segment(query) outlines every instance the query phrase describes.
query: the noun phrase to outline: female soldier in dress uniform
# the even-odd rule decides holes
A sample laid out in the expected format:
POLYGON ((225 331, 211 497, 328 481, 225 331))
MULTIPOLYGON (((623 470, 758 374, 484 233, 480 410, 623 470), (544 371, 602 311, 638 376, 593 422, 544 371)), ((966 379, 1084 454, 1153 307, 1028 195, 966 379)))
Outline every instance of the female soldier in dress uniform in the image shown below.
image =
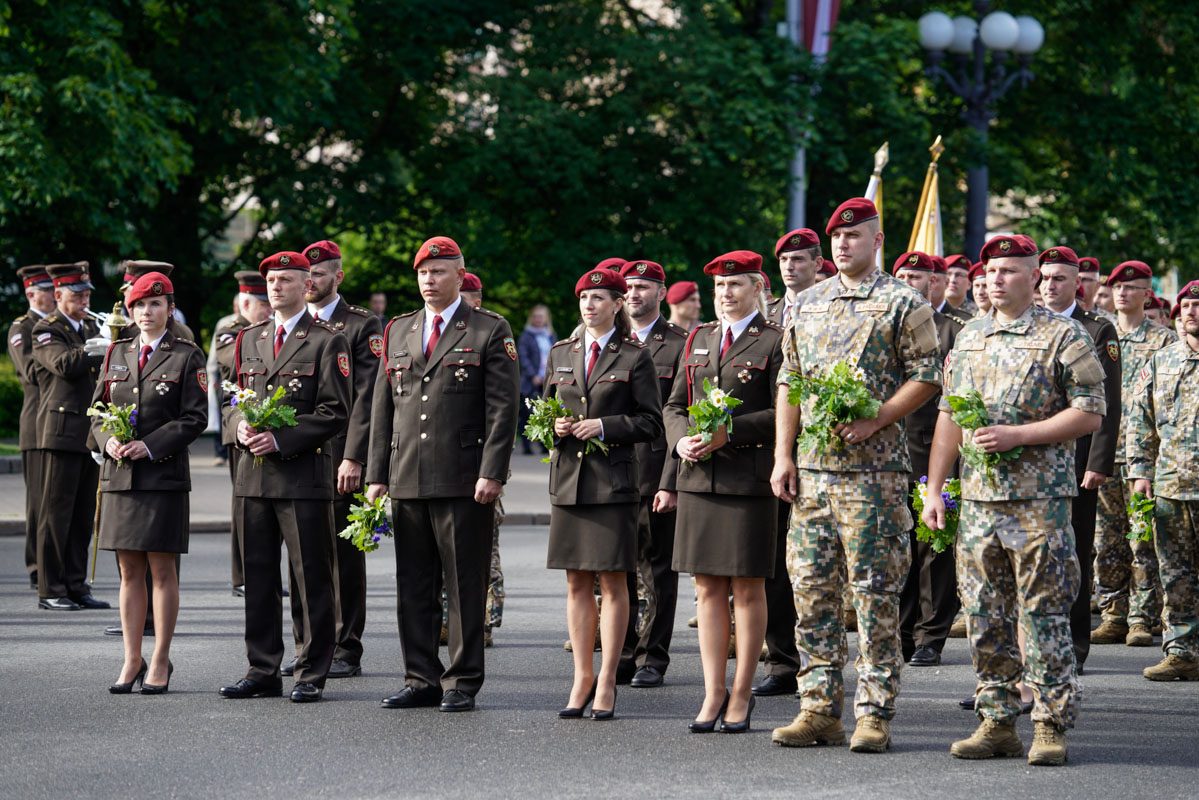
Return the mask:
POLYGON ((701 733, 714 731, 717 719, 723 715, 722 732, 747 732, 753 707, 751 686, 766 626, 765 579, 784 566, 774 564, 777 504, 768 484, 773 465, 775 380, 781 364, 781 329, 766 319, 762 292, 761 257, 748 251, 733 251, 707 264, 705 273, 714 276, 716 302, 720 321, 698 326, 683 350, 680 375, 663 410, 671 454, 685 462, 677 465, 678 504, 673 569, 694 574, 697 589, 699 642, 705 682, 705 700, 691 731, 701 733), (731 435, 722 429, 705 445, 700 435, 688 435, 688 406, 703 399, 705 378, 743 403, 731 411, 734 423, 731 435), (731 694, 725 687, 730 625, 727 603, 731 587, 734 607, 737 663, 731 694))
POLYGON ((637 523, 639 506, 638 469, 633 443, 653 441, 663 430, 656 370, 649 353, 631 334, 631 324, 624 305, 625 281, 616 271, 596 268, 583 275, 575 287, 584 326, 569 339, 555 343, 547 359, 544 396, 555 396, 574 416, 556 420, 549 486, 552 508, 547 567, 568 570, 567 620, 574 661, 574 680, 568 706, 558 713, 564 717, 581 717, 585 706, 593 700, 593 719, 612 719, 616 696, 615 681, 629 614, 626 573, 636 569, 637 523), (604 611, 600 633, 602 648, 600 675, 595 678, 593 654, 598 612, 592 588, 598 572, 604 611), (589 443, 598 438, 609 451, 589 443))
POLYGON ((109 347, 101 380, 92 399, 136 408, 135 440, 122 444, 101 428, 100 417, 93 418, 92 433, 105 457, 101 472, 100 548, 117 551, 121 577, 120 606, 125 654, 120 680, 108 690, 113 693, 130 693, 135 683, 141 682, 141 694, 166 693, 172 669, 168 656, 179 605, 175 555, 188 551, 190 478, 187 448, 207 426, 207 376, 203 352, 193 342, 176 338, 166 327, 174 309, 172 283, 163 273, 151 272, 136 279, 127 300, 140 336, 118 340, 109 347), (145 575, 148 566, 152 574, 155 635, 155 649, 148 666, 140 651, 147 603, 145 575))

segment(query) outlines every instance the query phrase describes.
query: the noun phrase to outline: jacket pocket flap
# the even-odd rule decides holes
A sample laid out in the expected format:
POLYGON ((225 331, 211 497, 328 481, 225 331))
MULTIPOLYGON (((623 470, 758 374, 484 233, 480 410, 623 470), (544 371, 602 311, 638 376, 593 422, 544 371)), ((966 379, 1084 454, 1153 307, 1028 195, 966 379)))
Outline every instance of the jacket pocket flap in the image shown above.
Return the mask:
POLYGON ((260 362, 252 362, 250 363, 244 363, 240 365, 239 374, 248 375, 265 374, 266 370, 265 365, 260 362))
POLYGON ((460 445, 463 447, 475 447, 482 446, 484 442, 484 434, 482 430, 476 429, 464 429, 460 431, 460 445))
POLYGON ((389 370, 407 370, 412 368, 413 364, 413 356, 400 356, 392 359, 388 368, 389 370))
POLYGON ((574 373, 556 373, 553 374, 550 383, 551 385, 568 384, 572 384, 576 383, 574 373))
POLYGON ((467 352, 453 353, 453 352, 446 355, 443 360, 448 365, 454 366, 458 365, 477 366, 481 365, 481 354, 474 352, 467 352))
POLYGON ((768 361, 764 358, 754 359, 756 358, 739 358, 732 361, 732 366, 737 369, 742 369, 765 370, 768 361))
POLYGON ((675 366, 672 364, 658 367, 657 365, 656 369, 657 377, 661 379, 670 379, 674 377, 675 366))
POLYGON ((710 355, 706 353, 692 353, 685 361, 685 366, 707 366, 710 362, 710 355))
POLYGON ((280 376, 311 376, 315 374, 315 362, 291 362, 286 368, 279 370, 280 376))
POLYGON ((164 369, 149 374, 145 377, 156 382, 160 382, 179 383, 182 371, 178 369, 164 369))
POLYGON ((106 381, 123 381, 128 379, 130 375, 130 371, 126 369, 124 370, 120 370, 109 368, 106 373, 104 379, 106 381))
POLYGON ((629 382, 630 370, 626 369, 613 369, 601 374, 597 379, 597 383, 608 382, 629 382))

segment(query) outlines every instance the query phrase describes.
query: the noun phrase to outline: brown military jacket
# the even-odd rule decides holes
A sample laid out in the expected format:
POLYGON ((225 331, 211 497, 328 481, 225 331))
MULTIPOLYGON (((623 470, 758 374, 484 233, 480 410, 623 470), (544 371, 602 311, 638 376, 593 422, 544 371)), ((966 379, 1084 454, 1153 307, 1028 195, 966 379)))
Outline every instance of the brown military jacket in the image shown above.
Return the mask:
MULTIPOLYGON (((226 381, 237 383, 237 377, 234 363, 235 347, 238 335, 243 329, 249 326, 250 322, 239 314, 231 323, 217 330, 215 337, 215 348, 219 371, 219 376, 210 376, 210 380, 216 380, 222 415, 231 398, 219 388, 226 381)), ((221 435, 222 444, 228 446, 236 444, 236 430, 222 424, 221 435)))
POLYGON ((392 499, 473 497, 478 478, 483 477, 506 483, 517 426, 519 387, 516 346, 506 319, 483 308, 473 308, 463 300, 445 326, 430 359, 426 360, 421 343, 426 310, 422 309, 391 319, 383 333, 384 354, 374 386, 366 482, 387 484, 392 499))
POLYGON ((19 433, 18 444, 20 450, 36 449, 38 445, 37 423, 40 394, 34 371, 35 362, 32 357, 33 327, 42 318, 31 309, 11 323, 8 338, 8 353, 23 391, 23 398, 19 421, 19 433))
MULTIPOLYGON (((677 373, 679 358, 687 338, 687 332, 660 316, 650 332, 645 345, 654 363, 659 384, 660 404, 669 398, 677 373)), ((652 497, 660 487, 674 491, 674 460, 667 461, 667 446, 664 427, 662 432, 653 442, 640 442, 635 445, 640 478, 639 491, 643 498, 652 497)))
POLYGON ((676 463, 677 489, 682 491, 759 496, 772 496, 769 480, 773 467, 775 385, 782 361, 780 328, 758 313, 721 360, 720 355, 722 329, 719 322, 706 323, 694 329, 681 357, 680 373, 663 410, 670 456, 676 463), (733 429, 728 444, 713 453, 711 459, 691 465, 680 463, 676 448, 678 441, 686 435, 690 422, 687 407, 704 399, 704 378, 743 402, 732 411, 733 429))
MULTIPOLYGON (((939 413, 940 390, 906 419, 907 427, 908 448, 912 463, 910 476, 910 480, 916 481, 927 475, 932 440, 939 413)), ((957 334, 962 329, 962 323, 956 318, 934 311, 933 318, 938 335, 940 359, 943 363, 953 347, 957 334)), ((956 465, 948 477, 956 477, 957 470, 956 465)))
POLYGON ((1091 471, 1110 476, 1114 471, 1118 451, 1123 450, 1122 423, 1122 364, 1118 333, 1114 325, 1099 315, 1084 310, 1076 303, 1071 316, 1085 328, 1095 347, 1104 371, 1103 383, 1106 405, 1106 413, 1100 429, 1077 440, 1076 459, 1076 475, 1080 481, 1085 471, 1091 471))
MULTIPOLYGON (((335 486, 329 442, 347 423, 350 401, 350 354, 345 337, 305 312, 284 343, 277 359, 273 352, 274 334, 277 324, 273 318, 242 330, 236 343, 234 361, 240 387, 252 389, 262 401, 282 384, 287 392, 280 402, 295 408, 297 425, 271 431, 279 449, 256 466, 247 449, 238 445, 248 457, 238 457, 234 485, 235 496, 327 500, 332 500, 335 486)), ((224 423, 235 430, 244 417, 237 406, 224 407, 224 423)))
MULTIPOLYGON (((969 310, 965 302, 961 308, 952 306, 947 300, 939 313, 944 316, 954 319, 959 323, 959 327, 965 324, 974 318, 977 307, 975 306, 973 310, 969 310)), ((970 301, 966 302, 972 305, 970 301)))
POLYGON ((63 314, 56 309, 35 324, 32 332, 33 342, 34 373, 39 389, 38 426, 38 448, 82 453, 88 451, 90 420, 86 415, 92 396, 103 356, 87 356, 82 347, 85 341, 98 335, 98 329, 90 318, 81 323, 78 333, 63 314))
POLYGON ((775 298, 767 304, 767 320, 783 328, 784 324, 783 318, 786 306, 785 294, 775 298))
POLYGON ((587 455, 585 441, 572 437, 557 439, 551 457, 549 488, 551 503, 558 505, 635 502, 641 497, 637 444, 652 444, 663 437, 662 411, 655 364, 646 346, 631 338, 622 340, 614 332, 589 375, 585 377, 584 336, 574 336, 555 344, 549 353, 543 391, 545 397, 556 396, 563 405, 578 417, 599 418, 603 425, 603 440, 609 449, 607 456, 597 448, 587 455))
POLYGON ((99 479, 102 491, 191 490, 188 447, 207 427, 207 391, 208 379, 203 352, 193 342, 178 339, 168 330, 148 361, 145 370, 138 370, 141 338, 119 340, 110 346, 92 400, 134 406, 138 415, 135 426, 136 438, 144 442, 151 458, 127 462, 120 466, 104 451, 111 433, 103 431, 101 418, 91 417, 91 432, 104 458, 99 479))
POLYGON ((383 349, 382 327, 378 319, 369 310, 348 304, 344 298, 339 298, 334 311, 327 321, 331 328, 344 333, 350 348, 352 375, 351 408, 347 427, 332 440, 332 455, 335 470, 344 457, 365 465, 368 457, 370 425, 374 383, 383 349))

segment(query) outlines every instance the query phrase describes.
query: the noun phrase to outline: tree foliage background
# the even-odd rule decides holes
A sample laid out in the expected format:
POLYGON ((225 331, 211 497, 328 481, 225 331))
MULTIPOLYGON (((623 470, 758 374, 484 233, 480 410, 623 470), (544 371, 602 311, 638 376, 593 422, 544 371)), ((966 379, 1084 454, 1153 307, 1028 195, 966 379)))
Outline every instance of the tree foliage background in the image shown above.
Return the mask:
MULTIPOLYGON (((390 293, 389 314, 416 306, 411 257, 420 242, 434 233, 454 236, 485 283, 488 306, 509 315, 518 330, 531 303, 549 301, 564 332, 575 318, 571 288, 578 275, 604 256, 645 257, 665 264, 671 279, 698 278, 703 264, 727 249, 752 249, 768 257, 785 220, 787 162, 796 141, 809 147, 808 225, 819 230, 838 201, 863 192, 876 147, 889 140, 892 160, 885 173, 887 254, 904 250, 934 136, 941 133, 948 149, 940 168, 948 250, 961 248, 965 166, 980 153, 960 119, 960 101, 926 78, 915 23, 927 3, 844 0, 829 60, 821 67, 775 35, 783 0, 682 0, 659 3, 599 0, 0 0, 0 253, 6 266, 84 259, 112 270, 120 258, 143 257, 175 262, 180 308, 207 333, 232 299, 231 274, 272 252, 331 237, 343 245, 348 270, 343 293, 361 303, 373 288, 390 293), (228 236, 231 221, 243 227, 248 241, 228 236)), ((1184 5, 1157 0, 1012 0, 995 6, 1041 19, 1048 38, 1034 62, 1035 82, 1004 97, 990 135, 991 192, 1015 199, 1020 231, 1097 256, 1106 267, 1132 257, 1194 277, 1199 205, 1190 185, 1199 117, 1199 18, 1184 5)), ((117 280, 112 274, 92 305, 111 304, 117 280)), ((14 282, 3 299, 9 312, 23 305, 14 282)), ((971 12, 968 1, 942 4, 950 14, 971 12)))

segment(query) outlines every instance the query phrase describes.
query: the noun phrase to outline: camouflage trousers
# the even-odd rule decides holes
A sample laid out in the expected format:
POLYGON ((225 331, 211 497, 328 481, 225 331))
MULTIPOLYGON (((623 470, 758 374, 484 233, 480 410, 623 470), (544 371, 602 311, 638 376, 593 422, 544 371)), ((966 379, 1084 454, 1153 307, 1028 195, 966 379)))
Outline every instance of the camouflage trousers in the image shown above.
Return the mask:
POLYGON ((1184 501, 1157 496, 1155 504, 1154 515, 1154 538, 1159 562, 1164 601, 1163 622, 1163 650, 1193 660, 1199 659, 1199 501, 1184 501))
POLYGON ((643 636, 657 614, 658 597, 654 587, 652 567, 650 559, 652 540, 648 523, 642 523, 639 527, 638 554, 636 576, 638 604, 635 628, 638 637, 643 636))
POLYGON ((1158 561, 1153 542, 1131 542, 1126 538, 1129 528, 1126 508, 1131 494, 1129 482, 1124 477, 1125 467, 1121 465, 1121 476, 1109 476, 1099 490, 1095 543, 1095 568, 1098 602, 1103 619, 1129 624, 1140 623, 1153 627, 1159 622, 1161 614, 1161 590, 1158 561))
POLYGON ((910 564, 909 532, 913 522, 905 500, 907 475, 895 472, 835 472, 800 470, 799 495, 793 505, 787 543, 787 568, 791 579, 797 616, 796 637, 802 665, 798 678, 803 709, 840 718, 844 700, 843 669, 847 661, 848 649, 844 623, 843 584, 848 581, 858 619, 857 687, 854 702, 855 718, 870 714, 892 720, 900 685, 901 651, 899 628, 899 595, 910 564))
POLYGON ((1023 678, 1034 694, 1033 721, 1052 723, 1063 728, 1072 727, 1077 714, 1078 688, 1069 614, 1081 581, 1070 518, 1070 498, 1051 499, 992 502, 965 500, 962 505, 956 549, 958 583, 975 671, 978 678, 976 710, 979 717, 1003 721, 1014 720, 1020 712, 1018 684, 1023 678), (1025 627, 1026 653, 1023 662, 1018 644, 1017 623, 1025 627))
MULTIPOLYGON (((485 630, 501 627, 505 592, 498 542, 500 529, 505 517, 501 499, 497 498, 494 504, 493 532, 491 548, 488 584, 486 596, 486 610, 484 624, 485 630)), ((446 626, 448 621, 448 600, 444 586, 444 577, 441 596, 442 616, 442 627, 446 626)))

